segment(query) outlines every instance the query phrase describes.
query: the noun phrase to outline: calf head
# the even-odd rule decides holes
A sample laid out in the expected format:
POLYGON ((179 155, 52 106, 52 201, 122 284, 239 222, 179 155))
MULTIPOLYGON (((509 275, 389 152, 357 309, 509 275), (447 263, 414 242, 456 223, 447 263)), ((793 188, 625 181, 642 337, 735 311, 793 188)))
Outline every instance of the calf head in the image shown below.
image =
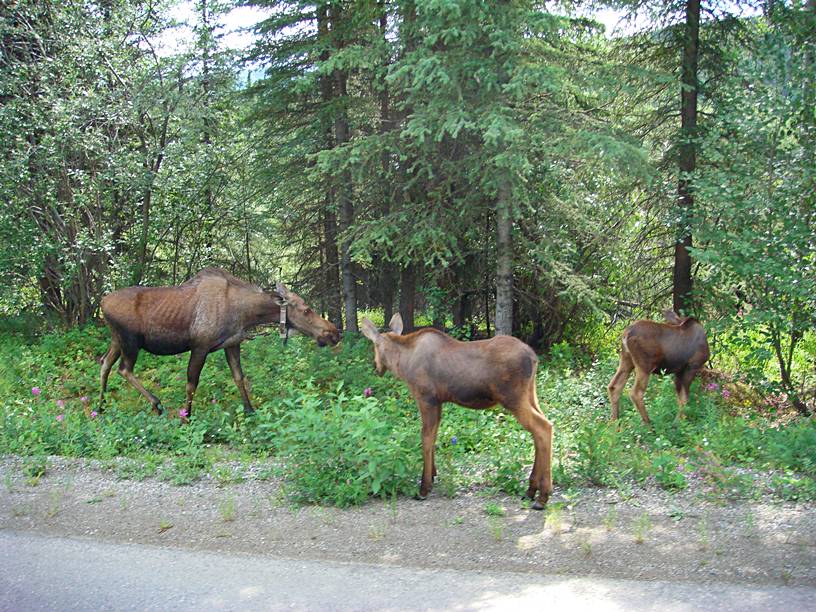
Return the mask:
POLYGON ((299 295, 291 291, 282 283, 278 282, 275 290, 279 297, 281 306, 285 305, 287 309, 286 317, 289 325, 316 340, 319 346, 336 345, 340 339, 340 334, 335 325, 321 317, 311 309, 299 295))
POLYGON ((396 313, 392 318, 389 324, 390 332, 380 333, 372 322, 366 318, 362 321, 361 330, 364 336, 371 340, 374 345, 375 355, 375 367, 378 375, 382 376, 386 370, 393 369, 391 362, 395 357, 395 350, 392 344, 391 337, 401 335, 403 328, 403 321, 400 314, 396 313))

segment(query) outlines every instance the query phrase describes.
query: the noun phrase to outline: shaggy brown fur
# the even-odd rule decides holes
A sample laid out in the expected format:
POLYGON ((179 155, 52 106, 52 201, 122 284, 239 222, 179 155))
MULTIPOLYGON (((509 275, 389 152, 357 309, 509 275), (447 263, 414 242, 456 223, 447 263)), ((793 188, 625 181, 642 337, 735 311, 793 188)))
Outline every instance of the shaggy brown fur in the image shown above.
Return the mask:
POLYGON ((533 500, 537 491, 539 495, 533 507, 542 510, 552 491, 551 461, 553 426, 540 409, 537 398, 535 380, 537 357, 531 348, 519 340, 509 336, 498 336, 489 340, 461 342, 437 330, 427 328, 401 337, 403 322, 397 313, 390 323, 391 332, 381 334, 368 319, 363 320, 362 331, 375 345, 375 368, 381 376, 387 369, 406 383, 419 408, 422 420, 423 474, 418 498, 425 499, 431 490, 435 474, 434 447, 440 421, 443 403, 450 402, 471 408, 482 409, 501 404, 533 435, 535 448, 535 459, 526 496, 533 500))
POLYGON ((145 388, 132 372, 141 349, 157 355, 168 355, 191 351, 187 372, 187 386, 186 415, 190 414, 192 401, 206 357, 212 352, 223 348, 247 413, 252 411, 245 379, 240 365, 240 343, 255 326, 279 322, 281 303, 286 302, 288 324, 317 340, 320 346, 339 342, 339 333, 336 327, 313 312, 299 296, 278 282, 275 294, 266 293, 258 287, 217 268, 206 268, 178 287, 130 287, 107 294, 100 303, 104 318, 111 331, 111 345, 102 362, 100 404, 103 400, 110 369, 120 357, 119 373, 146 397, 156 411, 162 413, 160 400, 145 388))

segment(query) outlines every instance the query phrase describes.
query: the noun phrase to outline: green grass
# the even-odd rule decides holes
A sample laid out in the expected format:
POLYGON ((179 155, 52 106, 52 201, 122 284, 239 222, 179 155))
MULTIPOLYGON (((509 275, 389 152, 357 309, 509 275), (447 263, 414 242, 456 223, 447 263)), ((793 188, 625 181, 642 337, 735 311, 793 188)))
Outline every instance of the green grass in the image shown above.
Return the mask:
MULTIPOLYGON (((38 336, 6 331, 0 338, 0 452, 26 456, 26 474, 31 477, 45 469, 46 455, 117 459, 115 470, 119 478, 156 477, 181 486, 208 472, 222 485, 241 480, 241 473, 218 465, 220 458, 240 459, 242 465, 273 460, 291 501, 343 506, 361 503, 373 496, 415 495, 421 467, 419 414, 404 384, 389 376, 374 375, 370 342, 347 337, 338 347, 321 349, 306 338, 292 338, 285 348, 274 335, 243 344, 243 363, 257 412, 246 418, 224 357, 219 353, 210 355, 203 371, 190 424, 152 414, 146 401, 119 376, 112 373, 104 413, 98 403, 98 357, 107 349, 107 332, 104 328, 88 327, 38 336)), ((749 417, 730 417, 721 395, 694 385, 685 421, 678 421, 672 380, 653 377, 646 400, 655 430, 646 428, 624 395, 620 423, 610 425, 606 386, 616 366, 613 354, 590 363, 561 344, 551 360, 539 366, 538 392, 542 408, 555 425, 553 473, 557 492, 586 484, 627 489, 637 482, 652 482, 672 492, 687 489, 692 476, 702 480, 713 495, 747 497, 770 495, 789 500, 816 499, 816 423, 803 418, 779 427, 758 413, 749 417), (755 478, 752 471, 774 470, 772 477, 755 478)), ((438 494, 453 495, 472 487, 518 495, 525 491, 534 451, 531 438, 510 415, 500 410, 477 411, 447 406, 437 439, 438 494)), ((142 352, 135 373, 173 411, 184 403, 186 356, 156 357, 142 352)))

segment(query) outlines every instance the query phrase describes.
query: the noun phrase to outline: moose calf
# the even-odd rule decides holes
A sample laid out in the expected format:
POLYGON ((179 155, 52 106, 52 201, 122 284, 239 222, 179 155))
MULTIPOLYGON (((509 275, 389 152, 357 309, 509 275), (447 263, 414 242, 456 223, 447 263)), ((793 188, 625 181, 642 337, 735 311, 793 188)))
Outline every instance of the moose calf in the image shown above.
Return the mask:
POLYGON ((635 370, 636 378, 630 396, 645 424, 651 425, 643 400, 651 373, 674 374, 676 391, 679 407, 678 418, 684 418, 683 409, 688 400, 690 386, 695 376, 703 367, 710 355, 705 331, 698 321, 689 317, 681 318, 672 311, 668 310, 663 313, 667 323, 661 323, 648 320, 638 320, 624 330, 622 337, 622 347, 618 370, 607 387, 612 408, 611 419, 616 420, 619 415, 619 399, 631 371, 635 370))
POLYGON ((376 371, 381 376, 387 369, 406 383, 420 410, 422 422, 423 471, 418 499, 425 499, 431 490, 435 474, 434 447, 444 402, 452 402, 469 408, 484 409, 500 403, 534 436, 535 457, 526 497, 533 499, 538 490, 538 498, 532 507, 538 510, 543 509, 553 489, 551 469, 553 426, 540 410, 537 398, 535 380, 537 357, 531 348, 519 340, 509 336, 498 336, 489 340, 461 342, 435 329, 425 329, 402 336, 403 321, 398 313, 390 321, 390 332, 381 334, 370 320, 364 318, 361 332, 374 343, 376 371))

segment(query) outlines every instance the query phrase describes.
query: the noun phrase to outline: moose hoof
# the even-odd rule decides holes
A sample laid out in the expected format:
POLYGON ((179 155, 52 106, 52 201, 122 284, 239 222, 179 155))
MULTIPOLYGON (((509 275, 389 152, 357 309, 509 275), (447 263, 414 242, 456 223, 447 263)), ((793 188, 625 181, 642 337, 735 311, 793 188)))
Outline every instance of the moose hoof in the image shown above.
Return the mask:
POLYGON ((414 496, 414 499, 418 501, 425 501, 427 498, 427 494, 425 495, 420 494, 422 493, 418 493, 418 494, 414 496))
POLYGON ((541 503, 541 502, 537 500, 531 505, 531 509, 535 510, 540 511, 545 509, 546 501, 545 503, 541 503))

